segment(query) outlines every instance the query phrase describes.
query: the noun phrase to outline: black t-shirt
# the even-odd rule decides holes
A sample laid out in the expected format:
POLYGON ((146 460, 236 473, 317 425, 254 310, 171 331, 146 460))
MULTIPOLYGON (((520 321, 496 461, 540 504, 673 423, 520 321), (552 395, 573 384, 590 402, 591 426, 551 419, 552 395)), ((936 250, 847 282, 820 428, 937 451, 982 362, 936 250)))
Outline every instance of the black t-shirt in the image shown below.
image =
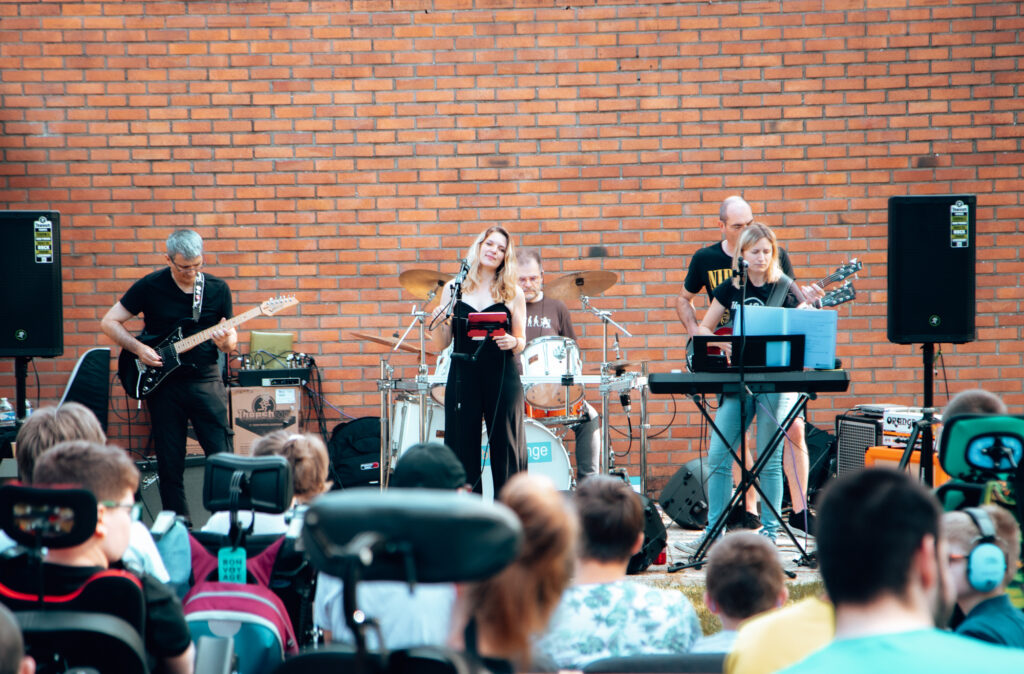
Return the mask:
MULTIPOLYGON (((145 604, 145 628, 144 643, 148 655, 156 659, 178 656, 186 650, 191 642, 191 636, 183 614, 181 603, 171 589, 147 574, 137 573, 141 580, 145 604)), ((104 570, 100 567, 81 567, 58 564, 44 563, 43 568, 45 592, 51 596, 68 595, 78 590, 92 576, 104 570)), ((23 554, 2 560, 0 564, 0 576, 6 586, 29 595, 36 591, 38 580, 34 566, 30 565, 28 555, 23 554)), ((123 568, 117 563, 111 568, 123 568)))
POLYGON ((544 296, 540 300, 527 304, 526 337, 527 343, 541 336, 564 336, 576 341, 576 336, 568 309, 561 300, 544 296))
MULTIPOLYGON (((215 325, 223 318, 232 318, 232 304, 230 290, 225 281, 206 273, 202 309, 198 323, 192 322, 192 307, 193 295, 182 291, 172 279, 170 268, 166 267, 147 275, 132 285, 119 301, 132 315, 143 313, 145 336, 162 339, 180 323, 185 320, 183 333, 187 336, 215 325)), ((215 364, 218 359, 218 350, 211 339, 180 355, 182 362, 198 366, 215 364)))
MULTIPOLYGON (((707 292, 709 304, 714 297, 713 292, 723 283, 732 278, 732 257, 726 254, 722 247, 721 241, 698 250, 692 257, 684 283, 684 287, 686 291, 695 295, 703 290, 707 292)), ((779 262, 782 272, 791 278, 796 278, 791 263, 785 248, 779 247, 779 262)), ((729 304, 722 303, 727 307, 719 326, 728 324, 730 316, 729 304)))
MULTIPOLYGON (((699 249, 692 257, 684 283, 684 289, 693 294, 699 294, 702 290, 706 290, 710 302, 714 290, 725 281, 732 277, 732 257, 726 254, 722 248, 722 241, 699 249)), ((779 262, 782 272, 791 278, 795 278, 791 262, 785 249, 779 247, 779 262)))
MULTIPOLYGON (((739 303, 743 295, 741 289, 734 286, 731 279, 715 288, 713 295, 726 309, 725 316, 730 316, 733 303, 739 303)), ((777 283, 766 283, 759 287, 752 283, 748 283, 745 306, 767 306, 770 297, 777 283)), ((794 286, 791 284, 781 306, 788 308, 793 308, 799 305, 800 301, 794 293, 794 286)))

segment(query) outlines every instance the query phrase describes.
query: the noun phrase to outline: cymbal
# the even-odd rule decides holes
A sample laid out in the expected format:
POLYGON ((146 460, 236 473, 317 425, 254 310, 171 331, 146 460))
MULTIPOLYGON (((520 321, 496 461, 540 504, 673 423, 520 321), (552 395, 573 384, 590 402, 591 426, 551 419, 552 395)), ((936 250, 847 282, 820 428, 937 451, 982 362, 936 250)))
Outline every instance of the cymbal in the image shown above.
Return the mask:
POLYGON ((609 363, 609 371, 621 371, 640 370, 646 361, 617 360, 609 363))
POLYGON ((425 269, 412 269, 402 272, 399 276, 399 281, 403 288, 419 299, 428 299, 433 291, 438 295, 447 281, 453 278, 453 275, 425 269))
MULTIPOLYGON (((389 347, 393 350, 399 338, 381 335, 374 335, 358 332, 350 333, 353 337, 389 347)), ((399 350, 419 354, 419 348, 413 343, 407 340, 399 346, 399 350)), ((426 355, 437 355, 428 345, 425 350, 426 355)))
POLYGON ((548 296, 567 302, 578 300, 583 296, 595 296, 600 295, 615 285, 618 279, 618 273, 602 270, 591 270, 571 273, 560 277, 544 287, 544 293, 548 296))

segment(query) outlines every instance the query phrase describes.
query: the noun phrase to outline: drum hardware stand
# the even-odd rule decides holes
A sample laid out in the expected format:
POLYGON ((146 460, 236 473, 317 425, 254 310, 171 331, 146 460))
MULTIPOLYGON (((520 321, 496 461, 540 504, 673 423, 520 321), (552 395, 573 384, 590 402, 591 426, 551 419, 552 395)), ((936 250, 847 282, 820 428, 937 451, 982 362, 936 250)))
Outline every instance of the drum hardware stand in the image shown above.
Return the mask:
MULTIPOLYGON (((425 344, 426 345, 425 324, 429 314, 415 305, 411 313, 413 319, 392 350, 393 352, 398 350, 414 326, 418 324, 419 340, 419 362, 417 370, 417 377, 418 389, 417 398, 419 409, 419 443, 426 442, 426 410, 427 406, 426 397, 429 386, 426 380, 428 373, 425 344)), ((437 288, 431 290, 422 306, 425 308, 437 294, 437 288)))
MULTIPOLYGON (((602 402, 601 437, 602 445, 600 455, 599 474, 608 474, 611 467, 611 449, 609 419, 610 407, 609 393, 610 389, 608 385, 612 378, 609 373, 608 348, 607 336, 609 323, 613 325, 621 332, 627 336, 633 336, 627 329, 612 319, 610 311, 600 310, 590 305, 590 298, 586 295, 581 295, 580 300, 585 311, 590 312, 601 320, 602 324, 601 398, 602 402)), ((645 481, 642 475, 641 482, 645 481)))

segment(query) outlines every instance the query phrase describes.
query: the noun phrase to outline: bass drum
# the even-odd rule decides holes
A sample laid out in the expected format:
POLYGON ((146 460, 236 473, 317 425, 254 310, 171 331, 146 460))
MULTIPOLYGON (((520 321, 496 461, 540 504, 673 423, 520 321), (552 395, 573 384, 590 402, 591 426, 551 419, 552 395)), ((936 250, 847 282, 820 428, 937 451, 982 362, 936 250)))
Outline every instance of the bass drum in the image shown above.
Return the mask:
MULTIPOLYGON (((533 475, 543 475, 551 480, 558 490, 569 490, 573 482, 573 474, 568 455, 561 440, 545 427, 531 419, 524 419, 528 459, 528 472, 533 475)), ((485 427, 483 438, 483 454, 484 460, 481 479, 484 499, 488 501, 493 500, 494 496, 493 482, 485 427)))

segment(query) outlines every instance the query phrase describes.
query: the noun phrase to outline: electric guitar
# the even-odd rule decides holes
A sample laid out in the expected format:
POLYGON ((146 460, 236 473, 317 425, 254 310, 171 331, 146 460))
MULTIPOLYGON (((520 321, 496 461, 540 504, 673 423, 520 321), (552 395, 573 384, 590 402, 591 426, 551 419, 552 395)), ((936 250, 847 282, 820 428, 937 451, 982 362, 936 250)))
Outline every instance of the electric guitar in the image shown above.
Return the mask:
POLYGON ((283 309, 300 303, 295 297, 282 297, 272 298, 245 312, 226 321, 186 337, 184 335, 184 326, 193 322, 189 320, 183 321, 159 341, 155 347, 151 342, 157 341, 140 337, 140 341, 154 348, 163 363, 161 367, 153 367, 142 363, 135 354, 125 348, 121 350, 118 361, 118 376, 127 394, 134 399, 144 399, 151 395, 172 372, 182 365, 179 355, 211 339, 213 332, 219 329, 228 329, 239 325, 259 315, 272 316, 283 309))
MULTIPOLYGON (((849 280, 845 284, 834 290, 827 293, 819 300, 812 303, 815 308, 837 306, 856 299, 855 289, 849 280)), ((821 288, 843 280, 855 274, 862 269, 863 265, 856 257, 840 266, 833 272, 815 282, 821 288)), ((686 353, 687 368, 692 372, 693 347, 692 338, 687 340, 686 353)), ((717 329, 713 334, 726 336, 732 334, 732 326, 725 326, 717 329)), ((720 350, 716 347, 708 346, 708 355, 724 357, 720 350)))

